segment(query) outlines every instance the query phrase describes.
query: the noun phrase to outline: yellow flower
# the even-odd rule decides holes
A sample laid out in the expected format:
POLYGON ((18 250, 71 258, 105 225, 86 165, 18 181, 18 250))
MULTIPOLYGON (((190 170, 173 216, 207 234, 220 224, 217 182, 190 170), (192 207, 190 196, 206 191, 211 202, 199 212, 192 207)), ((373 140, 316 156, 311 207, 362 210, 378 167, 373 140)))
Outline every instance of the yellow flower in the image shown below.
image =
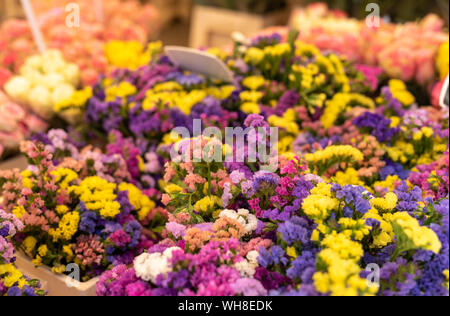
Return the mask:
POLYGON ((62 274, 66 271, 66 266, 64 265, 59 264, 51 268, 51 270, 53 273, 61 275, 62 274))
POLYGON ((24 206, 17 206, 13 209, 12 213, 19 219, 22 219, 25 214, 26 214, 26 210, 25 210, 24 206))
POLYGON ((31 254, 34 251, 37 244, 37 240, 34 237, 30 236, 23 241, 22 246, 23 246, 25 251, 27 254, 31 254))
POLYGON ((22 179, 22 186, 25 188, 31 189, 33 187, 33 183, 31 179, 30 179, 33 175, 32 171, 26 170, 21 173, 22 179))
POLYGON ((69 210, 69 208, 65 205, 59 205, 56 207, 56 211, 59 215, 63 215, 66 214, 69 210))
POLYGON ((214 210, 215 206, 222 206, 222 200, 220 199, 216 196, 207 196, 197 202, 194 206, 194 210, 199 213, 207 213, 213 210, 214 210))
POLYGON ((434 134, 434 132, 432 128, 428 127, 423 127, 422 130, 423 135, 428 138, 432 137, 434 134))
POLYGON ((358 172, 353 168, 348 168, 345 172, 341 172, 341 171, 337 172, 336 176, 335 177, 335 182, 342 186, 349 185, 353 185, 364 186, 364 182, 359 179, 358 172))
POLYGON ((360 150, 349 145, 341 145, 339 146, 330 146, 321 151, 318 151, 312 154, 306 154, 305 158, 309 163, 316 164, 324 164, 332 162, 337 159, 340 162, 358 162, 363 160, 364 156, 360 150))
POLYGON ((164 190, 169 194, 179 193, 183 191, 183 188, 175 184, 169 184, 164 187, 164 190))
POLYGON ((440 78, 443 79, 449 74, 449 42, 447 42, 442 44, 439 50, 438 55, 436 61, 438 71, 439 69, 440 78))
MULTIPOLYGON (((412 217, 406 212, 400 212, 393 215, 391 219, 393 225, 395 225, 417 248, 432 251, 437 254, 441 251, 442 245, 439 239, 434 231, 426 227, 422 227, 416 219, 412 217)), ((399 238, 401 236, 396 236, 399 238)))
POLYGON ((152 59, 152 57, 160 52, 162 48, 162 43, 151 43, 145 48, 142 44, 137 41, 130 41, 126 42, 113 40, 107 43, 105 47, 105 53, 108 61, 110 65, 121 68, 127 68, 133 70, 135 70, 145 65, 149 64, 152 59))
POLYGON ((248 63, 252 65, 257 65, 261 63, 264 58, 265 55, 263 50, 260 49, 255 47, 252 47, 247 50, 246 55, 244 59, 246 63, 248 63))
POLYGON ((42 264, 42 259, 38 254, 34 260, 32 260, 32 262, 35 266, 36 267, 40 267, 42 264))
POLYGON ((416 101, 414 96, 408 91, 406 86, 404 82, 400 80, 394 79, 393 79, 389 81, 389 86, 394 98, 401 102, 403 106, 408 107, 412 105, 416 101))
POLYGON ((322 220, 328 218, 333 210, 337 209, 339 205, 339 201, 336 199, 331 197, 331 194, 322 194, 323 190, 329 190, 329 186, 325 184, 321 183, 316 188, 311 191, 311 195, 304 199, 302 207, 306 215, 312 219, 317 220, 322 220))
POLYGON ((288 133, 296 135, 298 134, 300 130, 298 125, 296 122, 296 114, 295 110, 291 109, 289 109, 284 113, 285 114, 281 117, 274 115, 273 115, 268 118, 268 123, 272 126, 281 128, 285 129, 288 133))
POLYGON ((66 256, 67 261, 69 262, 73 259, 74 255, 72 248, 72 245, 64 245, 63 248, 63 252, 66 256))
POLYGON ((87 209, 99 212, 100 215, 105 218, 115 218, 120 212, 121 205, 116 201, 117 196, 115 193, 117 185, 109 182, 99 177, 89 177, 82 181, 79 186, 74 186, 70 187, 70 191, 75 193, 85 205, 87 209))
POLYGON ((245 103, 243 103, 240 108, 242 112, 246 113, 247 114, 260 114, 261 112, 261 110, 258 104, 257 103, 247 102, 245 103))
POLYGON ((339 234, 335 232, 327 235, 322 243, 323 250, 318 254, 318 265, 319 269, 313 277, 315 287, 320 292, 324 294, 330 294, 334 296, 346 296, 369 295, 374 295, 378 292, 378 287, 369 287, 367 281, 359 276, 361 271, 358 263, 364 254, 361 244, 353 241, 343 233, 339 234))
POLYGON ((258 103, 261 99, 263 96, 263 94, 261 92, 257 91, 243 91, 242 93, 241 91, 240 97, 242 101, 247 102, 258 103))
POLYGON ((247 88, 251 90, 257 90, 264 85, 265 81, 264 77, 260 76, 249 76, 243 80, 243 85, 247 88))
POLYGON ((386 194, 384 198, 375 198, 370 200, 371 206, 381 212, 389 212, 393 211, 396 207, 398 202, 398 199, 395 193, 390 192, 386 194))
POLYGON ((39 256, 44 257, 48 254, 48 249, 47 245, 42 245, 38 248, 38 252, 39 256))
POLYGON ((56 103, 54 108, 55 112, 60 112, 69 108, 80 108, 84 107, 89 99, 93 96, 93 92, 91 87, 87 87, 82 90, 80 90, 73 92, 69 99, 61 100, 57 103, 56 103))
POLYGON ((128 82, 122 82, 117 85, 114 85, 109 87, 105 89, 106 99, 106 101, 114 101, 118 98, 122 99, 133 95, 137 93, 137 89, 135 86, 128 82))
POLYGON ((58 183, 61 189, 67 189, 72 182, 77 180, 79 178, 78 177, 77 173, 70 169, 64 168, 60 168, 51 172, 51 175, 55 177, 55 182, 58 183))
POLYGON ((352 93, 336 93, 332 100, 327 101, 324 113, 321 118, 321 121, 325 129, 328 129, 333 126, 340 116, 344 114, 348 110, 353 107, 359 106, 366 108, 371 109, 375 108, 375 103, 372 99, 360 94, 352 93))
POLYGON ((3 276, 1 280, 5 287, 8 288, 12 287, 23 278, 23 274, 17 269, 15 268, 13 264, 2 264, 4 265, 0 265, 0 276, 3 276))
POLYGON ((287 255, 292 258, 295 259, 296 259, 298 255, 297 256, 297 252, 295 248, 293 247, 288 247, 286 250, 287 255))
POLYGON ((50 229, 48 233, 53 238, 54 242, 60 241, 70 241, 75 234, 78 230, 78 226, 80 221, 80 216, 78 212, 72 212, 65 214, 59 223, 57 229, 50 229))
POLYGON ((402 180, 396 175, 390 175, 383 181, 378 181, 374 183, 373 187, 377 189, 378 188, 385 189, 389 192, 393 191, 395 188, 396 183, 397 183, 402 180))
POLYGON ((119 191, 127 191, 129 200, 137 212, 139 220, 144 220, 150 212, 155 208, 156 204, 147 196, 142 193, 142 191, 132 184, 123 183, 119 185, 119 191))
POLYGON ((398 116, 394 116, 389 119, 391 119, 391 123, 390 127, 393 128, 395 128, 399 126, 401 122, 401 118, 397 117, 398 116))

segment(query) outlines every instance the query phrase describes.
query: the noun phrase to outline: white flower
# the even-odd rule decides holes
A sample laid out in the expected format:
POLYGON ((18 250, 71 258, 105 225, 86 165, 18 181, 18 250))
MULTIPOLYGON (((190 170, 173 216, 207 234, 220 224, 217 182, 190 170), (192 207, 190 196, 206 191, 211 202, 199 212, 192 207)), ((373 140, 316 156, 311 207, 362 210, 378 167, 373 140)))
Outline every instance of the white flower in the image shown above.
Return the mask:
POLYGON ((40 84, 44 86, 49 90, 53 91, 54 90, 59 86, 64 84, 65 83, 65 79, 63 75, 56 73, 53 73, 43 76, 42 81, 40 84))
POLYGON ((245 209, 239 209, 237 212, 233 210, 223 210, 219 215, 220 218, 226 217, 237 221, 243 226, 247 234, 249 234, 253 232, 257 229, 258 221, 256 217, 247 210, 245 209))
POLYGON ((169 264, 169 260, 172 258, 173 252, 181 249, 177 247, 169 248, 162 253, 154 253, 152 254, 144 253, 136 258, 134 262, 134 268, 136 272, 136 276, 147 282, 151 281, 151 282, 155 283, 158 276, 161 275, 167 276, 168 273, 172 271, 172 269, 169 264))
POLYGON ((42 57, 42 69, 45 74, 60 73, 62 73, 63 69, 65 68, 67 63, 65 61, 63 57, 61 52, 56 50, 49 50, 44 53, 42 57))
POLYGON ((28 94, 31 87, 31 85, 28 79, 24 77, 18 76, 12 78, 5 84, 4 88, 7 94, 15 101, 23 103, 26 103, 28 99, 28 94))
POLYGON ((75 91, 74 87, 70 84, 64 83, 65 84, 61 84, 54 89, 52 93, 52 103, 55 105, 65 101, 70 100, 75 91))
POLYGON ((259 266, 258 259, 260 255, 258 251, 254 250, 255 251, 252 251, 247 254, 247 258, 250 263, 255 265, 257 266, 258 264, 259 266))
POLYGON ((246 277, 251 278, 255 275, 255 271, 256 267, 252 264, 251 264, 246 260, 244 260, 240 262, 234 264, 234 268, 241 273, 241 277, 246 278, 246 277))
POLYGON ((69 63, 71 64, 67 64, 62 73, 65 79, 65 81, 74 86, 78 86, 80 82, 80 72, 79 67, 75 64, 69 63))
POLYGON ((25 63, 24 64, 21 69, 21 73, 27 69, 32 69, 37 70, 41 68, 42 67, 43 59, 41 55, 33 55, 26 59, 25 63))
POLYGON ((53 115, 53 105, 50 92, 46 87, 40 85, 35 87, 30 91, 29 98, 28 102, 33 111, 43 118, 46 119, 50 119, 53 115))
POLYGON ((246 277, 253 278, 255 274, 256 270, 256 269, 259 265, 258 261, 259 253, 256 251, 252 251, 247 254, 247 258, 242 261, 235 264, 234 268, 240 272, 241 276, 242 277, 246 277))

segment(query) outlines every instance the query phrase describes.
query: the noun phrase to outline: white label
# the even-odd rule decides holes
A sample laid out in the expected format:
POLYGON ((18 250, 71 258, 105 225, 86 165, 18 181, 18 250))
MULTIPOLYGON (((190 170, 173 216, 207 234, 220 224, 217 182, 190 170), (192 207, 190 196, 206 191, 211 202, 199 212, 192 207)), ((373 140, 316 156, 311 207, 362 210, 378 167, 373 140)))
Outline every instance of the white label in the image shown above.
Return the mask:
POLYGON ((233 75, 230 69, 225 64, 225 63, 215 56, 209 53, 194 49, 184 47, 172 46, 166 46, 165 51, 174 64, 185 70, 204 75, 207 77, 218 79, 227 82, 233 82, 233 75))
POLYGON ((448 75, 441 91, 440 100, 440 105, 442 108, 449 107, 449 77, 448 75))
POLYGON ((36 17, 34 11, 30 2, 30 0, 21 0, 22 5, 28 21, 30 25, 34 39, 39 50, 41 54, 45 52, 46 51, 46 47, 45 42, 43 38, 42 33, 37 22, 36 17))

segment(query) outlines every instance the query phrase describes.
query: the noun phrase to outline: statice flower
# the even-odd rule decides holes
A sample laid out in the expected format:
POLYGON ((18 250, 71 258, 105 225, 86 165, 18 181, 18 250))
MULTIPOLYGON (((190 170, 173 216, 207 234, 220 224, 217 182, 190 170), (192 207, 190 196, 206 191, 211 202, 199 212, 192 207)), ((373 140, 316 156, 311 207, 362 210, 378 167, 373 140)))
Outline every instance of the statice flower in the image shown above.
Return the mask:
POLYGON ((362 115, 358 117, 354 120, 354 123, 357 127, 370 130, 371 134, 372 135, 377 138, 378 141, 382 143, 389 143, 392 139, 394 137, 400 132, 400 128, 391 128, 391 120, 387 119, 381 115, 367 112, 362 115))
POLYGON ((297 242, 304 245, 308 244, 310 242, 311 238, 313 224, 309 220, 299 217, 294 216, 290 220, 283 223, 279 225, 278 229, 278 233, 280 233, 283 240, 289 245, 291 245, 297 242))
POLYGON ((347 208, 349 205, 353 205, 355 211, 360 212, 358 213, 364 214, 368 212, 371 208, 369 200, 370 195, 365 188, 358 186, 346 185, 348 186, 342 186, 335 184, 332 188, 332 192, 335 192, 337 198, 345 201, 347 208))

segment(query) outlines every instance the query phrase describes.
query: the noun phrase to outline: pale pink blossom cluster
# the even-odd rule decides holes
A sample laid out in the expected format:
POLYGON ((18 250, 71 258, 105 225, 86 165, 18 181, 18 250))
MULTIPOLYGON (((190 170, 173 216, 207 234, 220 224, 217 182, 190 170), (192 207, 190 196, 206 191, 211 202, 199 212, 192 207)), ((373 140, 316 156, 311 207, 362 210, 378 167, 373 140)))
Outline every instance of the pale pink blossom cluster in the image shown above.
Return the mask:
POLYGON ((44 132, 47 128, 47 124, 39 118, 25 110, 19 105, 13 102, 0 90, 0 158, 4 152, 13 151, 17 150, 21 142, 32 135, 34 133, 44 132))

